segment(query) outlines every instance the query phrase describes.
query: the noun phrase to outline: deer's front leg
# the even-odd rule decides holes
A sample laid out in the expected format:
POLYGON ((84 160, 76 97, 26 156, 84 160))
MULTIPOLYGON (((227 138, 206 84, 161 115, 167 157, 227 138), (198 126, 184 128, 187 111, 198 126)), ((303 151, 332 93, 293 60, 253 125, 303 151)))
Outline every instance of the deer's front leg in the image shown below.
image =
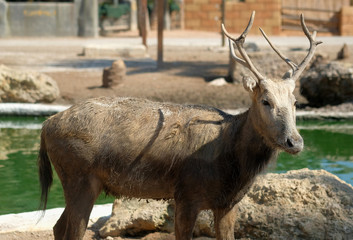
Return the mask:
POLYGON ((175 234, 176 240, 190 240, 192 239, 193 231, 195 224, 199 211, 198 207, 193 205, 189 202, 183 201, 177 201, 176 199, 175 204, 175 234))
POLYGON ((216 240, 234 240, 234 231, 235 221, 236 211, 236 207, 234 206, 233 208, 227 209, 219 209, 213 210, 214 214, 215 222, 216 240))

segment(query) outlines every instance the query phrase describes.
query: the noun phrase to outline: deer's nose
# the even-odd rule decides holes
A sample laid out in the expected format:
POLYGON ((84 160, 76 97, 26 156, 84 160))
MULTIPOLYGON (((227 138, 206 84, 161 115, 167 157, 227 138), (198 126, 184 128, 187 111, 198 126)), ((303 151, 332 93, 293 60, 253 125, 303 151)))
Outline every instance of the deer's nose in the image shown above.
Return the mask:
POLYGON ((303 150, 304 142, 303 144, 303 139, 299 134, 298 136, 292 137, 288 137, 285 144, 286 148, 285 149, 288 153, 295 154, 296 154, 303 150))

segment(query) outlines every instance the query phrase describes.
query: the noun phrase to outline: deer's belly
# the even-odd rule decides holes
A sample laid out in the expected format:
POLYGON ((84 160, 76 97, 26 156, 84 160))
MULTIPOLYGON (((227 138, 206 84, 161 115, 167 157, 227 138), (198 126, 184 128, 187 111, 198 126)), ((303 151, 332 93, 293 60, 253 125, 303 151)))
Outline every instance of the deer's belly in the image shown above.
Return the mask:
POLYGON ((106 184, 105 187, 107 188, 106 191, 116 196, 124 196, 138 198, 164 199, 169 199, 174 198, 174 193, 175 189, 172 183, 171 183, 165 179, 161 178, 160 179, 120 179, 114 184, 106 184))

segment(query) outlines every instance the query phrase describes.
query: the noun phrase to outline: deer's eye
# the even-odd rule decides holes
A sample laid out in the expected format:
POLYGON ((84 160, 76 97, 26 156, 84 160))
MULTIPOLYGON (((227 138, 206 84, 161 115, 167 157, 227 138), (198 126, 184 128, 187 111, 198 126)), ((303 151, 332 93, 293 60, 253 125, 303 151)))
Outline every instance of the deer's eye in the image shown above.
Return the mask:
POLYGON ((262 100, 262 104, 265 106, 270 106, 270 103, 266 100, 262 100))

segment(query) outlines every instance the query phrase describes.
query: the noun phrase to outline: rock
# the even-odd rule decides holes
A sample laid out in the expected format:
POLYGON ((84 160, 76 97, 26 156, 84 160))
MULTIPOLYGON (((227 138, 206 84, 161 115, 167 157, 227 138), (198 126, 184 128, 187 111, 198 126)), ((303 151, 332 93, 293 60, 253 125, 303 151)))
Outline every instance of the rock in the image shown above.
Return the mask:
MULTIPOLYGON (((301 169, 283 174, 268 174, 259 176, 248 193, 238 205, 238 214, 236 219, 235 238, 263 239, 352 239, 353 235, 353 187, 332 174, 322 170, 301 169)), ((142 233, 147 230, 156 231, 173 232, 172 223, 173 225, 174 207, 173 202, 158 201, 132 200, 116 200, 111 218, 100 231, 102 237, 129 233, 135 234, 142 233)), ((195 236, 203 236, 214 237, 213 220, 212 211, 202 211, 199 216, 194 231, 195 236)))
POLYGON ((24 72, 12 69, 7 67, 3 65, 0 65, 0 102, 11 102, 34 103, 40 102, 45 103, 49 103, 54 101, 59 95, 59 89, 56 82, 50 77, 44 74, 36 72, 24 72))
POLYGON ((236 228, 235 232, 237 238, 244 237, 263 239, 348 239, 353 237, 353 187, 338 178, 338 177, 323 170, 315 170, 301 169, 303 170, 291 171, 285 174, 268 174, 263 176, 259 176, 247 195, 240 203, 238 207, 239 213, 236 223, 236 228))
POLYGON ((101 237, 126 235, 126 234, 134 236, 147 231, 161 231, 170 232, 174 231, 173 223, 174 213, 174 206, 166 201, 147 200, 129 199, 118 199, 114 201, 112 213, 111 217, 99 231, 101 237))
POLYGON ((141 239, 142 240, 175 240, 175 237, 172 235, 167 233, 163 233, 155 232, 157 233, 153 233, 149 234, 141 239))
POLYGON ((122 82, 125 78, 126 74, 126 67, 124 61, 121 59, 114 61, 111 67, 104 68, 103 75, 103 87, 108 88, 110 88, 116 86, 122 82))
POLYGON ((349 63, 339 62, 332 62, 327 64, 319 64, 313 67, 303 74, 300 80, 300 91, 304 97, 306 97, 309 102, 309 104, 315 107, 319 107, 330 104, 335 105, 339 104, 353 100, 353 64, 349 63))
POLYGON ((224 79, 226 78, 217 78, 213 80, 208 83, 208 85, 213 86, 223 86, 228 84, 226 80, 224 79))
POLYGON ((350 56, 348 46, 347 44, 344 44, 342 48, 340 50, 337 55, 337 59, 340 60, 349 58, 349 54, 350 56))
POLYGON ((215 237, 214 223, 214 219, 213 212, 210 210, 205 210, 207 211, 202 211, 198 216, 194 229, 194 236, 197 237, 202 236, 215 237))
MULTIPOLYGON (((174 200, 166 201, 130 199, 115 199, 113 206, 112 214, 110 218, 99 231, 101 237, 113 236, 114 237, 126 235, 134 236, 139 235, 144 232, 153 232, 160 231, 169 233, 174 232, 174 200)), ((201 235, 211 236, 215 235, 213 227, 214 225, 212 213, 209 211, 204 211, 199 214, 194 231, 196 236, 203 236, 201 235)))

